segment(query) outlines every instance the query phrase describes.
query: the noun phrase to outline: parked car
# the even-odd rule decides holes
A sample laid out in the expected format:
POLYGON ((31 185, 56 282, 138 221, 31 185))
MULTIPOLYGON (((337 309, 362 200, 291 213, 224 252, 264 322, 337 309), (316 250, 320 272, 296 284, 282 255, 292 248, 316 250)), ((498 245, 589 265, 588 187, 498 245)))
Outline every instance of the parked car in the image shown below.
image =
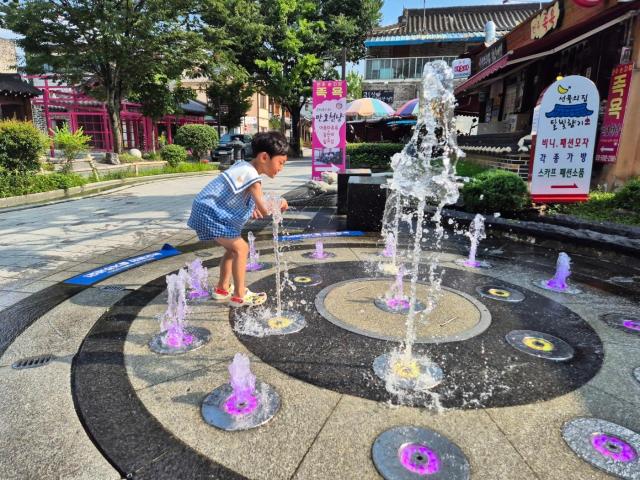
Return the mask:
POLYGON ((220 166, 228 166, 234 163, 232 142, 238 141, 243 142, 244 158, 249 160, 252 156, 251 142, 252 138, 251 135, 243 134, 227 134, 222 135, 218 146, 211 154, 211 160, 220 162, 220 166))

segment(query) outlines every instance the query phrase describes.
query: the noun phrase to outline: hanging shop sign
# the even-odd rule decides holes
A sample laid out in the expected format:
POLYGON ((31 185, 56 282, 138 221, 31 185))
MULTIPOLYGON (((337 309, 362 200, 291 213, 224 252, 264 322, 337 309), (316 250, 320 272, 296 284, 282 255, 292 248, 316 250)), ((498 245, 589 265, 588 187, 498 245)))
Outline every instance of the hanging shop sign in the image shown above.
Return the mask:
POLYGON ((394 102, 394 90, 363 90, 362 94, 363 98, 371 98, 380 100, 390 105, 394 102))
POLYGON ((615 163, 618 153, 620 138, 625 118, 626 108, 630 87, 633 71, 633 64, 617 65, 613 70, 610 83, 608 97, 596 152, 595 161, 601 163, 615 163))
POLYGON ((457 59, 452 62, 452 68, 454 76, 454 79, 462 79, 470 77, 471 73, 471 58, 463 58, 461 59, 457 59))
POLYGON ((548 33, 556 28, 560 25, 562 12, 560 2, 556 1, 553 5, 543 11, 532 19, 531 24, 531 40, 539 39, 543 37, 548 33))
POLYGON ((505 41, 501 41, 494 44, 486 49, 479 55, 478 60, 478 69, 479 71, 491 65, 504 56, 505 52, 505 41))
POLYGON ((599 102, 598 90, 593 82, 585 77, 575 75, 563 78, 553 83, 544 93, 541 100, 535 140, 535 147, 532 152, 531 184, 530 188, 532 198, 535 202, 544 203, 586 201, 588 198, 596 136, 599 102))
POLYGON ((313 81, 312 146, 312 178, 319 179, 323 171, 344 172, 346 168, 346 115, 347 103, 346 99, 347 91, 347 81, 313 81))
POLYGON ((583 7, 594 7, 602 3, 602 0, 573 0, 576 5, 583 7))

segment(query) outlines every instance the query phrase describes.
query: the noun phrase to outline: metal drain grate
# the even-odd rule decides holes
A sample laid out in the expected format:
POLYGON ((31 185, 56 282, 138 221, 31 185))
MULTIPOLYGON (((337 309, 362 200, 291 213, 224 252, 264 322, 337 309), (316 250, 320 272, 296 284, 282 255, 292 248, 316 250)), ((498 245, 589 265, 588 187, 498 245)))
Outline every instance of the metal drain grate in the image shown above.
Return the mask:
POLYGON ((23 359, 13 363, 12 366, 13 369, 21 369, 34 368, 44 366, 50 363, 50 362, 56 357, 50 354, 35 357, 31 357, 23 359))
POLYGON ((106 285, 102 286, 98 286, 97 288, 105 291, 122 291, 127 289, 127 287, 123 285, 106 285))

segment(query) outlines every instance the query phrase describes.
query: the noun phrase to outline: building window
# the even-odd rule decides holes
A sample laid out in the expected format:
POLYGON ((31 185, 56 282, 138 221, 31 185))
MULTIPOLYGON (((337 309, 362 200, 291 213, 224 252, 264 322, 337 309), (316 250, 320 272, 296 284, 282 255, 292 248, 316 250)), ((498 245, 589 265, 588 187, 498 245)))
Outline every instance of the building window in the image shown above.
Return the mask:
POLYGON ((435 56, 433 57, 418 57, 396 58, 377 58, 367 59, 365 65, 365 80, 390 80, 417 79, 422 77, 423 68, 426 63, 438 60, 443 60, 450 65, 458 57, 454 56, 435 56))
POLYGON ((267 107, 267 97, 264 95, 259 94, 259 108, 262 109, 266 109, 267 107))

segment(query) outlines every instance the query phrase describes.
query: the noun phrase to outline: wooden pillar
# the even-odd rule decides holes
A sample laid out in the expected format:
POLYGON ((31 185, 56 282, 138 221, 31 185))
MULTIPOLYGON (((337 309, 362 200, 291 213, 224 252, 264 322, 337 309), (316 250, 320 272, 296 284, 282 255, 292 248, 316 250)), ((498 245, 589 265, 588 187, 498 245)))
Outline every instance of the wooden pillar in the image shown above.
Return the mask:
POLYGON ((640 137, 638 133, 640 129, 640 17, 635 17, 633 28, 633 49, 631 61, 634 65, 632 80, 627 103, 625 116, 616 163, 604 167, 602 176, 610 190, 617 187, 631 178, 640 176, 640 137))

